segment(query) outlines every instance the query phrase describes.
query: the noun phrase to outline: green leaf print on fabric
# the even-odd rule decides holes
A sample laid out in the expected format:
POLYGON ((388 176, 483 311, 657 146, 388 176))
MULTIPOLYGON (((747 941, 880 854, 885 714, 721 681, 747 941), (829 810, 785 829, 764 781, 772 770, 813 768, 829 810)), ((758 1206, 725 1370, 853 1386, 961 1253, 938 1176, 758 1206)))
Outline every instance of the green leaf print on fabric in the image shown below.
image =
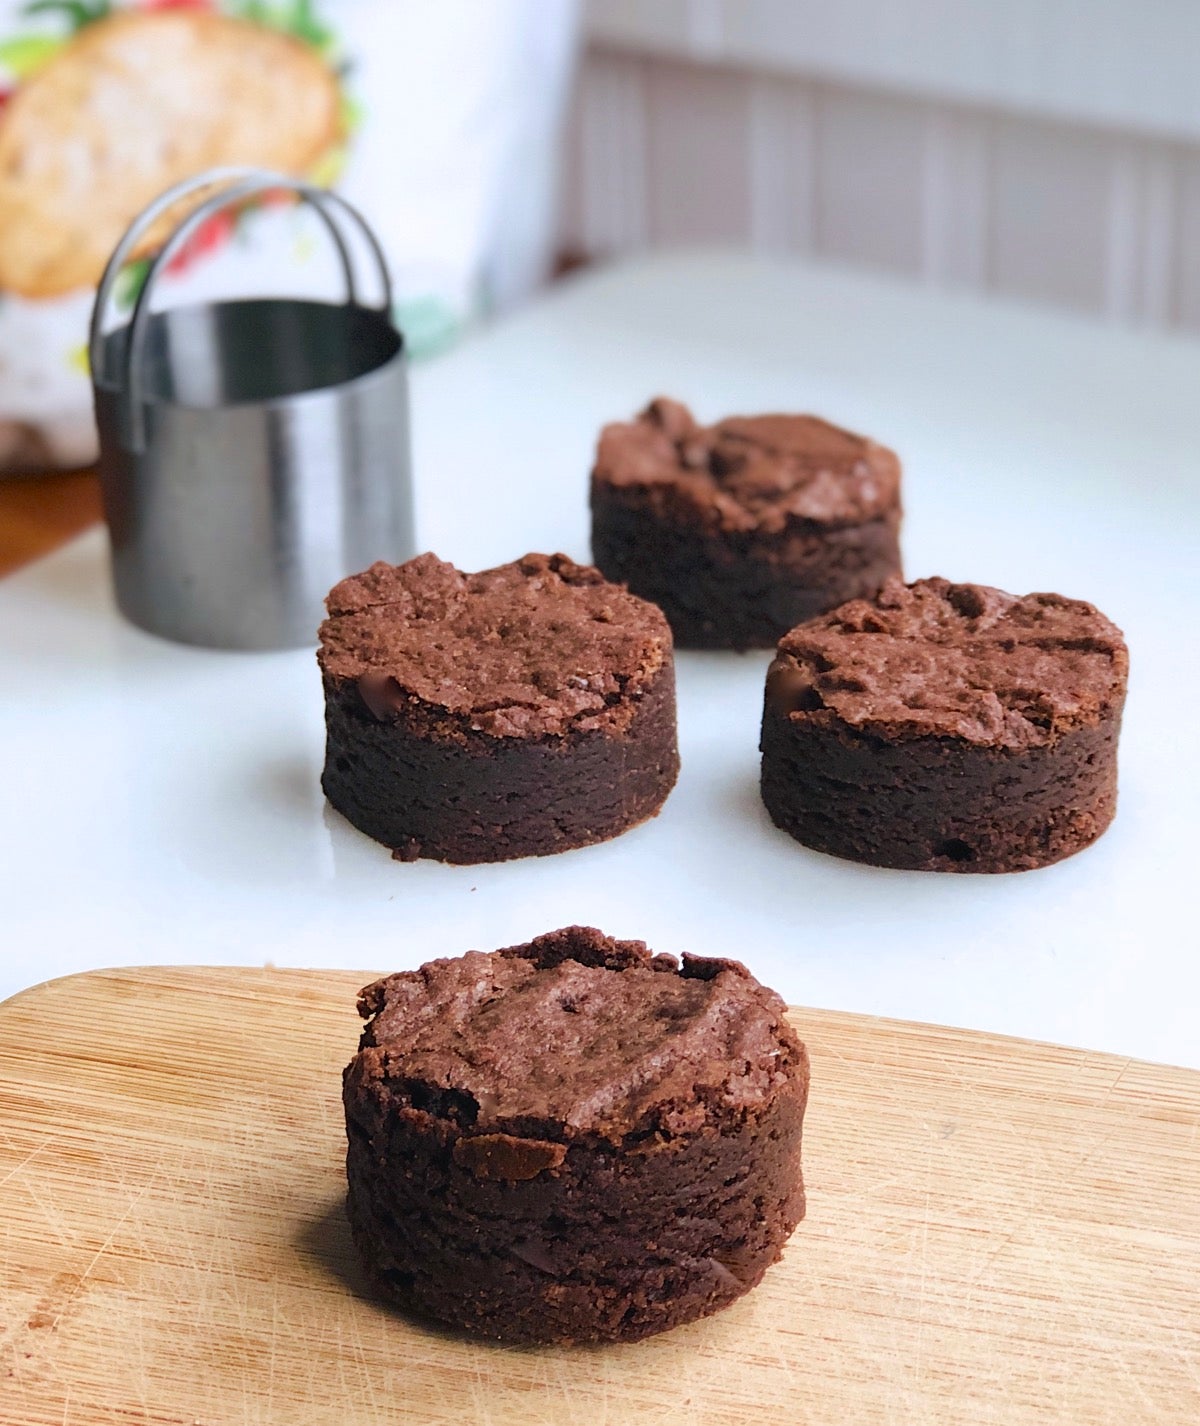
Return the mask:
POLYGON ((318 16, 313 0, 292 0, 288 3, 272 3, 268 0, 242 0, 226 7, 229 12, 244 20, 279 30, 289 34, 314 48, 324 57, 330 56, 336 48, 336 36, 332 28, 318 16))
POLYGON ((65 39, 37 36, 15 38, 0 43, 0 68, 8 72, 18 81, 24 80, 44 64, 63 47, 65 39))
POLYGON ((75 33, 98 21, 107 17, 113 12, 110 0, 29 0, 22 12, 26 18, 41 15, 60 15, 67 20, 71 33, 75 33))

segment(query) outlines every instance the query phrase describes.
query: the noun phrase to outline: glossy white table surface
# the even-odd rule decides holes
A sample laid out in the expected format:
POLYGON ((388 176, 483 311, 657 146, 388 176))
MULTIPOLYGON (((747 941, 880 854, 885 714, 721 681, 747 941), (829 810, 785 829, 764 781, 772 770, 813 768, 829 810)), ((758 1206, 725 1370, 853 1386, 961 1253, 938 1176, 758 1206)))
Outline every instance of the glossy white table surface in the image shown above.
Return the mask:
POLYGON ((420 543, 470 569, 543 548, 587 556, 586 477, 596 428, 662 391, 690 400, 702 416, 770 409, 811 409, 891 443, 906 461, 906 568, 1025 591, 1051 589, 1093 600, 1126 630, 1133 658, 1116 825, 1093 849, 1045 871, 994 878, 887 872, 811 854, 771 827, 756 796, 757 732, 766 655, 679 655, 681 781, 659 818, 613 843, 557 857, 473 869, 398 863, 324 807, 319 788, 323 710, 313 654, 225 655, 169 645, 120 621, 108 593, 105 540, 98 532, 0 584, 0 880, 0 997, 43 978, 115 963, 191 962, 403 968, 439 954, 506 945, 568 922, 586 922, 665 950, 739 956, 793 1002, 969 1026, 1200 1067, 1200 934, 1197 930, 1200 666, 1200 344, 1140 336, 1044 313, 987 307, 844 272, 695 254, 587 275, 413 374, 420 543))

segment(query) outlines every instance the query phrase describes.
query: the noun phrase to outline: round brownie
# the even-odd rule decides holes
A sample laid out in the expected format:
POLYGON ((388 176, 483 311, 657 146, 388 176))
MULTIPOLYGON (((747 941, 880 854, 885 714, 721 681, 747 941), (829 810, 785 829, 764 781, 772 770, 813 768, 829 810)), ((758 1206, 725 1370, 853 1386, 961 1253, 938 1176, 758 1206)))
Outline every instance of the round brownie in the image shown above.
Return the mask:
POLYGON ((734 961, 652 955, 642 942, 612 940, 592 928, 570 927, 505 950, 437 961, 368 986, 359 1001, 368 1026, 344 1077, 350 1221, 361 1255, 376 1281, 410 1311, 511 1343, 634 1340, 714 1312, 756 1286, 805 1212, 800 1153, 809 1076, 806 1050, 786 1021, 784 1003, 734 961))
POLYGON ((477 863, 553 853, 611 838, 658 812, 678 774, 672 638, 662 612, 562 555, 533 555, 482 573, 465 574, 428 553, 397 567, 380 562, 334 587, 319 637, 328 730, 323 786, 329 801, 358 828, 391 848, 398 859, 432 858, 457 863, 477 863))
POLYGON ((633 422, 608 425, 601 434, 591 485, 593 557, 601 571, 664 609, 680 646, 700 648, 770 647, 792 626, 852 598, 875 594, 887 577, 899 574, 900 464, 893 451, 811 416, 771 415, 730 418, 703 428, 681 403, 659 398, 633 422))
POLYGON ((906 585, 893 580, 872 600, 855 600, 786 634, 768 671, 761 741, 763 800, 775 823, 810 848, 886 867, 965 872, 1006 872, 1041 867, 1078 851, 1099 837, 1115 816, 1118 740, 1129 659, 1121 632, 1091 604, 1047 592, 1017 597, 993 588, 932 578, 906 585))

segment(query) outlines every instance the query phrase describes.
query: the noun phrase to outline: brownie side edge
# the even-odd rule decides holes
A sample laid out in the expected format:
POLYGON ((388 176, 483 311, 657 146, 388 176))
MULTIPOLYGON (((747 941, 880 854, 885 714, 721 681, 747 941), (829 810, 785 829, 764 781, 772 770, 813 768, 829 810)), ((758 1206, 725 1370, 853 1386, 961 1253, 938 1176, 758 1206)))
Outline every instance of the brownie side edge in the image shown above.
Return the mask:
POLYGON ((791 719, 768 699, 763 715, 761 793, 774 824, 808 847, 846 859, 899 869, 992 873, 1034 869, 1061 860, 1094 842, 1110 825, 1116 810, 1118 714, 1064 733, 1052 743, 1017 749, 972 744, 958 738, 929 736, 893 741, 849 728, 791 719))
POLYGON ((327 743, 322 785, 329 802, 357 828, 392 849, 398 859, 430 858, 464 865, 551 854, 611 838, 658 813, 678 775, 673 662, 669 658, 652 677, 623 729, 602 728, 531 739, 495 737, 464 728, 453 738, 431 736, 427 725, 410 726, 401 709, 396 719, 378 720, 369 713, 354 681, 325 680, 327 743))
POLYGON ((725 530, 668 521, 643 506, 636 491, 620 490, 598 480, 592 486, 592 557, 606 578, 626 584, 631 592, 658 605, 668 617, 677 646, 693 648, 770 648, 793 626, 854 598, 873 596, 890 576, 900 573, 899 510, 856 524, 832 527, 796 521, 783 533, 725 530))
POLYGON ((632 1341, 717 1311, 757 1285, 805 1211, 799 1153, 809 1077, 804 1052, 795 1072, 767 1104, 719 1129, 712 1123, 684 1137, 625 1146, 589 1141, 573 1143, 559 1162, 515 1183, 477 1177, 459 1151, 463 1131, 443 1118, 380 1101, 380 1089, 347 1070, 345 1099, 348 1133, 348 1213, 356 1241, 379 1286, 405 1309, 470 1332, 510 1342, 632 1341), (381 1171, 381 1165, 403 1165, 403 1172, 381 1171))

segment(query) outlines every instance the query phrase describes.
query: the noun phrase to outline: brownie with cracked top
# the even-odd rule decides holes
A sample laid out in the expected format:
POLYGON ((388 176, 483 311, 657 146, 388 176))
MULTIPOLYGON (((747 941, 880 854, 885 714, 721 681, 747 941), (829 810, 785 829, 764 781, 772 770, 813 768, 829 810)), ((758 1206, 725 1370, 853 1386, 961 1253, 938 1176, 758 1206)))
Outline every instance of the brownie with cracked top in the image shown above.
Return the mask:
POLYGON ((329 801, 355 825, 405 860, 426 857, 462 864, 555 853, 615 836, 658 812, 678 774, 672 637, 661 611, 562 555, 530 554, 515 562, 470 575, 427 553, 397 567, 380 562, 332 589, 318 653, 326 700, 327 749, 322 783, 329 801))
POLYGON ((593 559, 605 575, 662 607, 680 646, 706 648, 772 647, 786 630, 849 599, 874 594, 888 577, 899 575, 900 464, 892 450, 810 415, 769 415, 727 418, 712 426, 701 426, 682 403, 659 397, 633 422, 610 424, 601 433, 591 483, 593 559))
POLYGON ((800 1156, 809 1075, 806 1051, 786 1019, 784 1003, 734 961, 652 955, 642 942, 613 940, 592 928, 570 927, 502 951, 436 961, 367 986, 359 1000, 367 1026, 344 1078, 350 1221, 359 1250, 375 1280, 408 1309, 477 1334, 514 1342, 632 1341, 717 1311, 757 1284, 805 1212, 800 1156))
POLYGON ((907 585, 891 580, 874 600, 852 601, 787 633, 767 674, 761 742, 763 800, 774 822, 805 845, 842 857, 889 867, 962 872, 1004 872, 1042 867, 1083 849, 1103 833, 1116 813, 1117 747, 1128 672, 1128 654, 1121 632, 1091 604, 1047 592, 1018 597, 993 588, 932 578, 907 585))

